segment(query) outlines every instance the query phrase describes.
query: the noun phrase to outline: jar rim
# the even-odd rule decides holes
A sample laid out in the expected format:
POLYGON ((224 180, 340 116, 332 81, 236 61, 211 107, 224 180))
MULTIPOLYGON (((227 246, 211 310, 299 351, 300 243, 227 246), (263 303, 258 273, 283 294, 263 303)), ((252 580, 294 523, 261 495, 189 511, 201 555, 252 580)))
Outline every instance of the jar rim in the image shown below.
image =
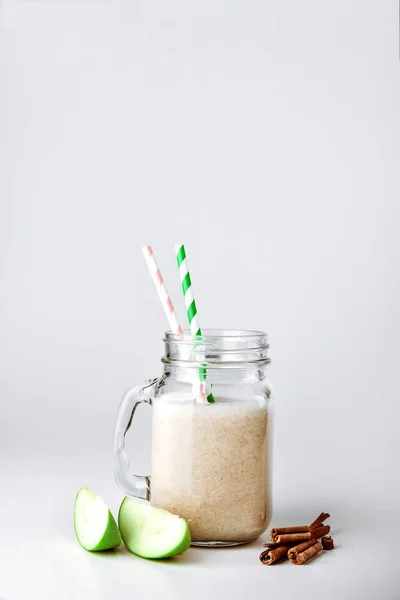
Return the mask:
POLYGON ((182 363, 197 367, 203 363, 220 368, 226 366, 237 366, 247 364, 263 365, 269 363, 268 351, 269 347, 267 334, 263 332, 254 330, 224 329, 205 329, 200 336, 193 336, 189 330, 184 330, 183 335, 167 331, 164 338, 165 346, 165 355, 161 361, 165 364, 172 364, 182 363))
POLYGON ((268 334, 262 331, 254 330, 230 329, 202 329, 202 334, 198 336, 193 336, 189 329, 183 329, 183 335, 178 333, 174 333, 170 330, 166 331, 165 334, 164 342, 192 342, 193 340, 202 341, 223 339, 227 338, 232 340, 236 339, 241 340, 257 338, 264 338, 265 342, 267 342, 268 334))

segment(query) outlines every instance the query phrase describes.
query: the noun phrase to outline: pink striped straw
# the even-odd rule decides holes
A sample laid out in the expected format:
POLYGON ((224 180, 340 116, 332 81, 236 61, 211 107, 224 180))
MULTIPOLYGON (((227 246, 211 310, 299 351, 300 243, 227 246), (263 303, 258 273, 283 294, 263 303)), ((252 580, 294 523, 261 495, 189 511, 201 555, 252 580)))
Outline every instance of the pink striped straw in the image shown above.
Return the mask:
POLYGON ((163 278, 156 262, 151 246, 143 246, 142 251, 158 294, 168 320, 169 325, 173 333, 176 334, 183 335, 183 331, 178 319, 171 300, 164 283, 163 278))

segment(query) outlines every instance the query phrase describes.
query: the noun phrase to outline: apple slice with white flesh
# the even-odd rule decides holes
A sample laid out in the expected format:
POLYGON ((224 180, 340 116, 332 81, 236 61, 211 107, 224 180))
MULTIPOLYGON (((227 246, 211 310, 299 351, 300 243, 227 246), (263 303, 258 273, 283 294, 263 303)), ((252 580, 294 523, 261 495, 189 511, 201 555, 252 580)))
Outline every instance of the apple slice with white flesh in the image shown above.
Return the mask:
POLYGON ((88 551, 101 551, 115 548, 121 544, 121 536, 115 520, 111 512, 100 496, 96 494, 87 488, 81 488, 76 497, 74 508, 74 524, 76 536, 81 546, 88 551))
POLYGON ((125 497, 119 509, 118 523, 123 541, 129 550, 133 553, 144 558, 160 559, 170 557, 182 553, 189 548, 191 541, 189 528, 187 522, 178 516, 160 508, 125 497))

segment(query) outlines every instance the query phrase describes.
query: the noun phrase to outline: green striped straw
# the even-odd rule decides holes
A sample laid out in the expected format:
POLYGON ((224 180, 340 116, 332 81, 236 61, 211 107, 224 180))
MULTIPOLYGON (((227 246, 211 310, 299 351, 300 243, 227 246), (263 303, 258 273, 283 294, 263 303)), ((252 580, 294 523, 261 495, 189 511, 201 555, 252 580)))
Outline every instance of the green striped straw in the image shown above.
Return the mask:
MULTIPOLYGON (((176 256, 177 262, 179 269, 182 286, 190 329, 192 336, 201 336, 202 334, 199 323, 197 309, 193 294, 193 289, 190 274, 187 263, 185 248, 183 244, 175 246, 176 256)), ((201 384, 205 382, 207 373, 205 365, 199 368, 199 378, 201 384)), ((215 403, 214 395, 210 392, 207 396, 207 401, 210 403, 215 403)))

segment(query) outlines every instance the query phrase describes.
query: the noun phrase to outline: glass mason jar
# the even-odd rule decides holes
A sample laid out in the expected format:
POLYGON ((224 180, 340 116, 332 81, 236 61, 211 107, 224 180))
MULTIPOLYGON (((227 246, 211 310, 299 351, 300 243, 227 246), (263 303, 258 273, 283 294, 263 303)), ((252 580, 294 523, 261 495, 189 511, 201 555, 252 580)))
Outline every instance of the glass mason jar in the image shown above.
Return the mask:
POLYGON ((266 377, 266 367, 269 363, 267 334, 255 331, 225 330, 204 330, 203 335, 194 337, 185 331, 183 336, 169 332, 165 334, 164 372, 161 377, 133 387, 126 392, 119 407, 114 433, 115 471, 116 481, 127 495, 149 500, 154 504, 188 520, 193 545, 206 546, 231 546, 251 541, 265 531, 271 519, 272 507, 271 479, 272 421, 271 402, 272 388, 266 377), (131 473, 129 460, 125 450, 125 437, 131 425, 137 405, 144 402, 152 405, 152 476, 139 476, 131 473))

